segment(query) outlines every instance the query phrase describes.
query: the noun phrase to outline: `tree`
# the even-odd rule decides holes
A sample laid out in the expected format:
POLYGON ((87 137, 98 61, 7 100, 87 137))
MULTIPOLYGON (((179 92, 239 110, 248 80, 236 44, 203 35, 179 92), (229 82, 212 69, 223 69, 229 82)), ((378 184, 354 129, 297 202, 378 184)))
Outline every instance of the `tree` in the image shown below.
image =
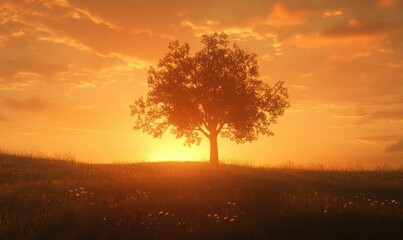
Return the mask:
POLYGON ((191 54, 189 43, 181 44, 177 41, 170 43, 168 53, 161 59, 156 67, 150 67, 148 74, 148 83, 149 91, 146 98, 140 97, 131 106, 131 115, 136 118, 133 130, 141 129, 154 137, 160 137, 169 129, 178 138, 186 138, 185 145, 200 144, 203 135, 210 140, 210 163, 219 163, 217 139, 218 135, 240 143, 250 142, 258 139, 259 135, 273 136, 270 125, 277 123, 276 119, 284 113, 285 109, 289 107, 287 90, 284 86, 284 82, 277 82, 272 88, 266 83, 258 79, 259 75, 256 54, 246 52, 234 44, 231 49, 226 33, 215 33, 211 35, 204 35, 201 42, 205 46, 195 54, 191 54))

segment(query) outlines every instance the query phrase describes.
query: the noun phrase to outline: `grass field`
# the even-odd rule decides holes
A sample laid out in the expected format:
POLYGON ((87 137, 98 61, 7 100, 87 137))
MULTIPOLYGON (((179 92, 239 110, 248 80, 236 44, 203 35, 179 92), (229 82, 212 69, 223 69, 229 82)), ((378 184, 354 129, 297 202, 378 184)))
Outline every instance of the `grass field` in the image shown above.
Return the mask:
POLYGON ((5 154, 0 154, 0 239, 272 239, 403 239, 403 171, 353 171, 301 170, 289 168, 257 168, 230 165, 212 166, 206 163, 148 163, 101 165, 78 163, 5 154))

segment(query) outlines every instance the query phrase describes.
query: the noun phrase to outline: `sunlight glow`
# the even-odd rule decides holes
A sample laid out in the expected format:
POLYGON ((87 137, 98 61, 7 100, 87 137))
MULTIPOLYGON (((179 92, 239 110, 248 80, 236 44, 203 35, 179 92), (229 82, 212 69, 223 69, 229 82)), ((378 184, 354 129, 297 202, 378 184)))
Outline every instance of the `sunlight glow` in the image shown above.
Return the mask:
POLYGON ((207 161, 209 158, 209 153, 208 142, 205 138, 203 143, 199 146, 188 147, 183 145, 183 141, 174 138, 170 136, 165 136, 161 139, 155 139, 151 141, 155 143, 159 143, 158 148, 150 149, 151 152, 147 156, 146 161, 158 161, 156 162, 163 161, 207 161))

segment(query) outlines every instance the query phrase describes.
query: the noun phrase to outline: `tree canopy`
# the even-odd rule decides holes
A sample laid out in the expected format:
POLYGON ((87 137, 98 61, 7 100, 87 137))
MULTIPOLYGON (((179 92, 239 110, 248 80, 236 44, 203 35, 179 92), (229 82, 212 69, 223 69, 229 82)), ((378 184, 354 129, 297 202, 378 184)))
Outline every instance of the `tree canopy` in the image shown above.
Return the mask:
POLYGON ((168 52, 159 62, 157 66, 150 67, 148 74, 148 83, 149 91, 146 98, 140 97, 131 106, 131 115, 135 117, 134 130, 141 130, 156 137, 160 137, 168 130, 178 138, 185 138, 185 145, 200 144, 203 135, 210 140, 210 162, 218 163, 217 135, 240 143, 250 142, 258 139, 260 135, 272 136, 271 125, 277 123, 277 118, 282 115, 289 106, 287 89, 281 80, 272 86, 259 79, 259 71, 256 54, 245 51, 236 44, 230 45, 227 35, 215 33, 211 35, 204 35, 202 39, 203 48, 194 54, 192 54, 188 43, 181 44, 177 41, 170 43, 168 52))

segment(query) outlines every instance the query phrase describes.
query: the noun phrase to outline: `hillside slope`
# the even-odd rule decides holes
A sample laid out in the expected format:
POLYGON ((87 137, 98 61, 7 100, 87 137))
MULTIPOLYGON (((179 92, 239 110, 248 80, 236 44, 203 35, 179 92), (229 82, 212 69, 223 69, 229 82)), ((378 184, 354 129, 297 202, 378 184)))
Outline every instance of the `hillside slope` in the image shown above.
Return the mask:
POLYGON ((80 164, 53 160, 0 154, 0 239, 403 239, 403 173, 399 171, 325 171, 282 169, 270 169, 223 165, 215 166, 205 163, 148 163, 101 165, 80 164))

